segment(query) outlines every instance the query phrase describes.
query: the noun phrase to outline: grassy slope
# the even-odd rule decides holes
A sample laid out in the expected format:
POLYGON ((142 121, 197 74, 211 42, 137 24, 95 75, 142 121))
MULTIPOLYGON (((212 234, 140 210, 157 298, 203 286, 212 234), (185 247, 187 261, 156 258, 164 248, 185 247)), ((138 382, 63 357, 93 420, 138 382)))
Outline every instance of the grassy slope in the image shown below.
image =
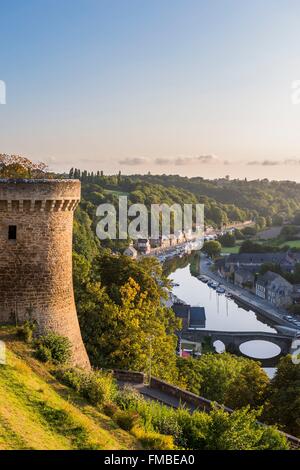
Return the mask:
POLYGON ((294 240, 292 241, 287 241, 280 244, 280 247, 287 246, 289 246, 291 248, 300 248, 300 240, 294 240))
POLYGON ((16 340, 11 329, 0 328, 0 340, 6 341, 7 351, 7 365, 0 365, 0 449, 77 449, 82 448, 105 449, 138 449, 139 445, 132 436, 118 428, 110 419, 91 406, 70 389, 57 382, 48 369, 32 357, 26 345, 16 340))

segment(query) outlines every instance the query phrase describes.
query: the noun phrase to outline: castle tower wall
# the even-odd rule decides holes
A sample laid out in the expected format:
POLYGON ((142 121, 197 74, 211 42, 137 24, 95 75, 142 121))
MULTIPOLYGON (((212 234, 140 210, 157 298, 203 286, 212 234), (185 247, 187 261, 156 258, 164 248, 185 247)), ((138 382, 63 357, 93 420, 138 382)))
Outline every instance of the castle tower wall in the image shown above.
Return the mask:
POLYGON ((81 336, 74 299, 72 275, 72 238, 73 214, 80 200, 80 182, 76 180, 0 180, 0 323, 21 323, 30 318, 37 320, 38 333, 44 334, 50 331, 70 338, 73 349, 72 360, 74 364, 89 368, 89 361, 81 336))

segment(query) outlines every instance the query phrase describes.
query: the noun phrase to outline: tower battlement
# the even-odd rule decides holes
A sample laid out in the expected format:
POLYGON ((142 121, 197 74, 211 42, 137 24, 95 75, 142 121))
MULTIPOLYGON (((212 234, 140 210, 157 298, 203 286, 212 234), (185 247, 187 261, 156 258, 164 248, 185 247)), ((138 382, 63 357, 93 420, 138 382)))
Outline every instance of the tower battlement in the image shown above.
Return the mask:
POLYGON ((89 362, 81 336, 74 299, 72 275, 72 242, 73 214, 80 200, 80 182, 76 180, 0 180, 0 323, 20 323, 33 318, 37 323, 38 333, 44 334, 50 331, 68 337, 72 343, 73 351, 72 357, 73 363, 80 366, 89 367, 89 362))
POLYGON ((80 201, 80 182, 76 180, 12 180, 14 179, 6 180, 0 179, 0 211, 30 212, 70 211, 75 211, 80 201))

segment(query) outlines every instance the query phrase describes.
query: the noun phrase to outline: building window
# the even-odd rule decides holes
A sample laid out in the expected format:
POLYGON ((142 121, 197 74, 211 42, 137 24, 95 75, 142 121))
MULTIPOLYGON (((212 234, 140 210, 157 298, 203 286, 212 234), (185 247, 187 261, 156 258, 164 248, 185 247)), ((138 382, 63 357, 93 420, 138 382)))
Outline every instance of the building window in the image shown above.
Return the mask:
POLYGON ((8 228, 8 239, 11 240, 16 240, 17 236, 17 226, 15 225, 10 225, 8 228))

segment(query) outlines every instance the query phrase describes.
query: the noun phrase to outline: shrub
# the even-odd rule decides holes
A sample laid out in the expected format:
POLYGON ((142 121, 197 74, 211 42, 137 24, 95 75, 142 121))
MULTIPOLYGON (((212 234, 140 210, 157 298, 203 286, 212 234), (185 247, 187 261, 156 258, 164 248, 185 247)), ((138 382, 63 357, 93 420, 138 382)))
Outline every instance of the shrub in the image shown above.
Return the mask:
POLYGON ((256 235, 257 233, 257 228, 252 226, 248 226, 246 227, 241 230, 242 234, 246 237, 251 237, 256 235))
POLYGON ((187 409, 179 408, 177 414, 178 424, 181 430, 181 434, 178 439, 177 444, 184 448, 201 450, 205 448, 205 446, 207 431, 210 419, 208 413, 202 412, 194 411, 191 415, 187 409))
POLYGON ((182 429, 178 421, 178 411, 168 407, 159 405, 158 407, 156 406, 155 408, 151 407, 152 415, 152 425, 155 430, 164 435, 169 435, 173 436, 174 441, 180 446, 183 442, 183 436, 182 429))
POLYGON ((42 344, 39 344, 36 349, 35 352, 35 357, 42 362, 47 362, 51 361, 52 357, 51 350, 42 344))
POLYGON ((137 425, 140 419, 139 414, 136 412, 130 410, 128 411, 119 410, 115 415, 114 418, 115 422, 123 429, 127 431, 131 431, 133 427, 137 425))
POLYGON ((69 361, 71 357, 71 344, 68 338, 52 333, 50 333, 41 337, 35 342, 35 346, 37 350, 42 346, 46 348, 50 351, 52 362, 62 364, 69 361))
POLYGON ((106 373, 96 371, 98 372, 91 372, 85 376, 81 386, 81 391, 82 395, 90 401, 94 405, 100 405, 105 403, 111 401, 116 393, 116 386, 115 382, 111 373, 106 373))
POLYGON ((131 386, 129 385, 125 385, 124 388, 117 393, 115 400, 119 407, 124 410, 132 409, 137 410, 138 406, 138 404, 143 402, 145 401, 143 397, 131 386))
POLYGON ((221 244, 224 247, 234 247, 236 243, 236 239, 235 235, 230 233, 227 233, 218 238, 218 240, 221 244))
POLYGON ((104 403, 103 407, 102 407, 104 414, 112 418, 118 411, 120 411, 118 407, 115 403, 111 402, 106 402, 108 403, 104 403))
POLYGON ((132 429, 133 435, 139 440, 145 449, 162 450, 174 450, 175 447, 172 436, 163 435, 153 431, 145 431, 138 427, 132 429))
POLYGON ((59 380, 68 386, 79 392, 81 391, 82 385, 84 378, 84 372, 79 369, 73 368, 59 368, 54 371, 54 374, 57 378, 59 380))
POLYGON ((264 429, 263 433, 258 445, 258 449, 261 450, 289 450, 290 448, 289 444, 285 435, 279 432, 276 428, 272 428, 268 426, 267 425, 264 429))
POLYGON ((117 390, 115 381, 111 373, 99 371, 86 372, 80 369, 72 368, 68 368, 66 369, 63 368, 55 370, 54 374, 58 379, 78 392, 85 398, 94 405, 100 405, 112 402, 116 394, 117 390))
POLYGON ((32 322, 28 321, 25 321, 23 325, 18 327, 17 329, 17 333, 18 337, 27 343, 31 343, 33 338, 33 334, 35 330, 36 326, 36 324, 32 322))

